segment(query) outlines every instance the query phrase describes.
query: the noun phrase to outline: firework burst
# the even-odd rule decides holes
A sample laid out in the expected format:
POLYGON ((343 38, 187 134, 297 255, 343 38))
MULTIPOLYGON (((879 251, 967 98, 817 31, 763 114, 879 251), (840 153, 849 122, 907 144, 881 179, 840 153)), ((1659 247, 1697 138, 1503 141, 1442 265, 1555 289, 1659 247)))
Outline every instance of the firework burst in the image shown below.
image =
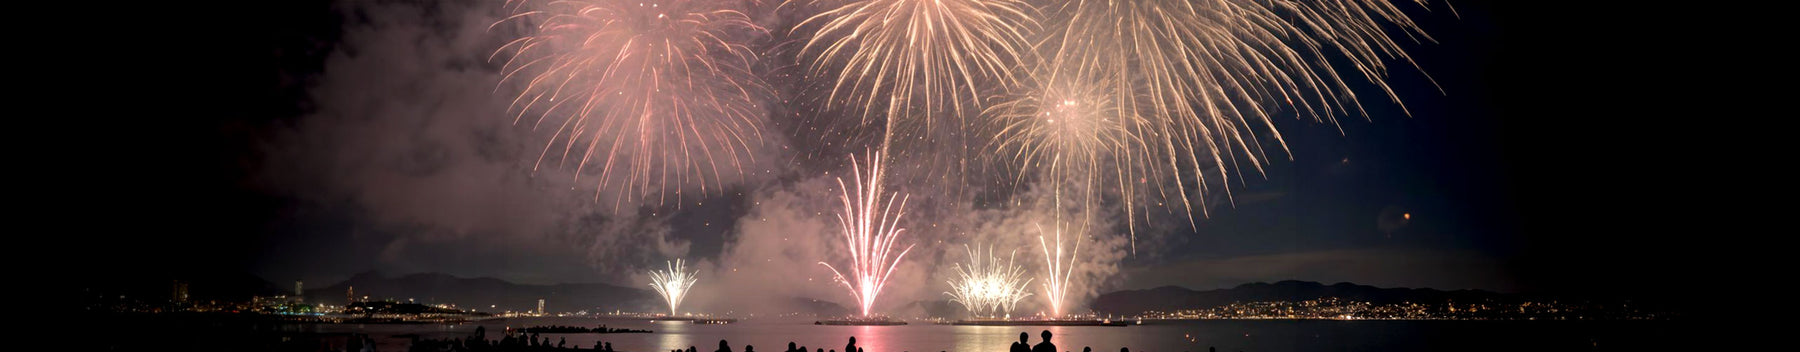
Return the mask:
MULTIPOLYGON (((811 76, 835 76, 825 102, 828 109, 842 100, 862 111, 865 125, 873 113, 882 112, 885 124, 882 146, 886 152, 898 128, 930 130, 935 113, 945 108, 960 112, 965 101, 977 102, 982 84, 995 83, 1003 87, 1014 80, 1029 50, 1026 37, 1035 26, 1033 8, 1022 0, 833 0, 825 10, 801 22, 797 28, 818 28, 801 49, 801 55, 814 57, 808 71, 811 76)), ((824 0, 792 0, 820 6, 824 0)))
POLYGON ((1031 295, 1026 288, 1031 280, 1024 277, 1024 268, 1013 264, 1014 253, 1009 254, 1006 262, 1002 263, 990 246, 984 254, 979 246, 970 248, 965 245, 971 261, 965 266, 959 264, 956 269, 958 277, 949 281, 953 291, 945 293, 952 297, 952 301, 962 304, 974 315, 990 317, 1009 316, 1018 302, 1031 295))
POLYGON ((999 101, 984 111, 999 138, 992 140, 997 157, 1021 166, 1013 182, 1021 183, 1032 177, 1041 184, 1052 187, 1057 209, 1062 209, 1063 187, 1074 184, 1084 210, 1097 208, 1099 186, 1113 180, 1126 199, 1132 198, 1135 188, 1124 182, 1139 170, 1125 170, 1138 164, 1133 161, 1147 157, 1141 132, 1146 122, 1143 116, 1123 113, 1122 100, 1111 97, 1112 91, 1104 87, 1112 73, 1101 71, 1077 71, 1066 74, 1053 74, 1033 77, 1031 93, 1000 97, 999 101))
MULTIPOLYGON (((1062 227, 1060 221, 1054 230, 1055 242, 1054 252, 1050 245, 1045 242, 1045 238, 1041 235, 1039 236, 1041 248, 1044 252, 1046 260, 1046 272, 1047 280, 1044 281, 1045 297, 1052 309, 1052 317, 1061 317, 1063 313, 1063 305, 1080 247, 1080 235, 1075 238, 1073 247, 1068 253, 1067 263, 1063 261, 1064 249, 1062 239, 1062 227)), ((1043 228, 1039 226, 1039 232, 1043 233, 1043 228)))
MULTIPOLYGON (((1210 184, 1226 185, 1246 167, 1260 174, 1269 156, 1263 147, 1265 138, 1287 151, 1285 142, 1270 118, 1275 110, 1287 109, 1300 116, 1334 124, 1339 114, 1367 114, 1334 60, 1382 91, 1397 105, 1400 99, 1384 81, 1389 70, 1384 60, 1412 61, 1383 27, 1393 25, 1414 40, 1429 40, 1401 10, 1384 0, 1217 0, 1183 1, 1135 0, 1062 0, 1045 8, 1053 25, 1035 46, 1044 57, 1024 93, 999 96, 1006 101, 986 111, 1001 131, 997 145, 1024 174, 1040 174, 1059 187, 1067 181, 1090 191, 1111 183, 1120 191, 1129 226, 1135 234, 1136 208, 1167 204, 1189 214, 1208 212, 1204 198, 1210 184), (1143 184, 1153 185, 1154 190, 1137 190, 1143 184)), ((1229 186, 1221 187, 1228 202, 1231 198, 1229 186)))
POLYGON ((650 199, 653 192, 658 202, 681 199, 679 187, 670 198, 667 185, 696 184, 703 193, 723 187, 724 179, 744 174, 742 168, 754 159, 750 150, 761 143, 763 111, 757 104, 770 90, 750 70, 757 56, 743 43, 745 35, 766 34, 766 30, 752 23, 744 13, 729 7, 736 2, 696 0, 532 0, 508 2, 515 14, 494 26, 517 23, 531 33, 502 46, 494 55, 511 54, 504 62, 502 82, 519 83, 523 88, 511 104, 516 124, 527 115, 536 115, 532 127, 555 126, 555 132, 538 159, 534 171, 552 154, 559 154, 557 165, 575 159, 577 181, 586 173, 598 178, 595 197, 610 187, 619 192, 614 206, 629 198, 650 199))
POLYGON ((881 153, 872 153, 869 159, 870 171, 865 177, 856 160, 852 158, 853 175, 855 175, 854 188, 848 187, 841 178, 836 179, 843 193, 840 198, 844 209, 837 217, 844 231, 846 247, 851 258, 849 277, 825 261, 819 262, 834 272, 835 280, 844 284, 860 307, 862 316, 868 317, 874 301, 901 260, 911 249, 911 244, 897 253, 893 252, 895 241, 905 230, 897 225, 904 212, 907 197, 900 194, 888 195, 883 203, 881 153))
POLYGON ((652 281, 651 285, 664 299, 668 303, 671 317, 677 315, 679 306, 691 287, 697 280, 697 272, 686 272, 683 261, 679 259, 669 263, 667 271, 654 271, 650 273, 652 281))

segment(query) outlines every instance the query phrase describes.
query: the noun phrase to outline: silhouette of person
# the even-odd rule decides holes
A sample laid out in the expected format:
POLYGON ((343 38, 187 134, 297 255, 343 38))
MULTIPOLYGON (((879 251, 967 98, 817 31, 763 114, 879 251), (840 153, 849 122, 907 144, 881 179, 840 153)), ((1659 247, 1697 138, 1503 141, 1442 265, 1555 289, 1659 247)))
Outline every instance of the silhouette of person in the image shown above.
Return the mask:
POLYGON ((1044 330, 1041 334, 1043 341, 1031 348, 1030 352, 1057 352, 1056 346, 1051 342, 1052 334, 1049 330, 1044 330))
POLYGON ((1120 352, 1130 352, 1128 348, 1122 346, 1120 352))
POLYGON ((729 346, 728 342, 725 340, 721 340, 719 344, 719 349, 714 352, 732 352, 732 350, 729 346))
POLYGON ((845 352, 857 352, 858 349, 856 345, 856 339, 852 336, 850 336, 848 342, 846 346, 845 352))
POLYGON ((1091 347, 1085 346, 1084 345, 1083 352, 1092 352, 1091 347))
POLYGON ((605 351, 611 352, 613 349, 613 348, 609 341, 608 343, 605 343, 605 351))
POLYGON ((753 345, 746 345, 745 350, 745 352, 754 352, 753 347, 753 345))
POLYGON ((564 348, 566 345, 566 337, 562 338, 559 338, 559 340, 557 344, 557 348, 564 348))
POLYGON ((1021 332, 1019 341, 1011 344, 1011 347, 1009 348, 1009 352, 1030 352, 1030 347, 1028 344, 1028 339, 1029 335, 1025 332, 1021 332))
POLYGON ((796 351, 797 345, 793 342, 789 342, 788 346, 786 351, 791 352, 796 351))
POLYGON ((690 346, 687 350, 687 352, 697 352, 696 347, 694 346, 690 346))

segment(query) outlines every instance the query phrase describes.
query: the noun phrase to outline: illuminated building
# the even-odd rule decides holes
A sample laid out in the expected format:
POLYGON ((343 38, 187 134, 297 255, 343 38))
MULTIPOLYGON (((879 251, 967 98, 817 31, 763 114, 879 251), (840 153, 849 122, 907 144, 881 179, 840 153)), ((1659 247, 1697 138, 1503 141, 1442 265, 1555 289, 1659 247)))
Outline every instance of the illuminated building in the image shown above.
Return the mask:
POLYGON ((172 284, 171 301, 178 303, 183 303, 187 302, 189 298, 188 287, 188 283, 180 280, 175 280, 172 284))

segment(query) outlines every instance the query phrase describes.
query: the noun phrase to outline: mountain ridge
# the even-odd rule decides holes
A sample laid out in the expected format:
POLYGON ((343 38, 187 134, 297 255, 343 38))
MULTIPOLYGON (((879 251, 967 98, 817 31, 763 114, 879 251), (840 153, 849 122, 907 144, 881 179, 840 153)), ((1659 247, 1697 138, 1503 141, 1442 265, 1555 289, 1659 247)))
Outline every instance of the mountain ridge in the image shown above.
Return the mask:
POLYGON ((1278 301, 1303 301, 1330 297, 1376 304, 1467 302, 1486 301, 1500 301, 1507 302, 1529 300, 1590 300, 1581 297, 1534 294, 1513 294, 1471 289, 1443 290, 1428 288, 1386 288, 1343 282, 1328 285, 1313 281, 1283 280, 1272 283, 1262 282, 1245 283, 1231 288, 1207 290, 1194 290, 1176 286, 1164 286, 1147 289, 1114 291, 1099 295, 1091 301, 1089 307, 1099 314, 1136 315, 1148 311, 1169 311, 1208 308, 1239 302, 1278 301))

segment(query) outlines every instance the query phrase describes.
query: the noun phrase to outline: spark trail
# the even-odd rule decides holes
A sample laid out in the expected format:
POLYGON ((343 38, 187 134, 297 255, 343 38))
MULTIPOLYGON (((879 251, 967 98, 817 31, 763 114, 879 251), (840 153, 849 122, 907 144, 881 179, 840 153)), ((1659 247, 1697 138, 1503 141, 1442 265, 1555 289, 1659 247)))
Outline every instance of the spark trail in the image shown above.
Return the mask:
POLYGON ((842 194, 840 198, 844 209, 837 216, 844 233, 845 245, 851 260, 847 275, 824 261, 819 262, 834 272, 836 281, 844 284, 858 304, 863 317, 869 317, 876 298, 885 286, 894 269, 913 246, 909 245, 897 253, 893 252, 895 241, 906 230, 897 225, 904 213, 907 197, 899 194, 888 195, 883 203, 882 155, 877 152, 869 157, 870 171, 864 176, 858 162, 852 157, 854 187, 845 184, 841 177, 837 179, 842 194))
POLYGON ((627 200, 681 201, 681 185, 699 186, 701 194, 724 188, 724 180, 744 175, 743 167, 754 160, 752 148, 761 144, 765 110, 758 105, 772 91, 750 70, 758 56, 745 43, 745 37, 768 33, 728 1, 688 0, 512 0, 507 5, 515 14, 494 24, 522 26, 529 34, 503 45, 493 56, 511 55, 504 60, 502 82, 523 85, 508 109, 516 111, 515 125, 527 115, 534 115, 533 130, 547 125, 556 128, 533 168, 534 172, 543 166, 545 157, 559 153, 556 165, 575 159, 575 180, 587 175, 597 178, 596 200, 604 190, 616 190, 615 209, 627 200))
POLYGON ((992 317, 1009 316, 1018 302, 1031 295, 1026 288, 1032 280, 1024 277, 1024 269, 1014 264, 1012 252, 1003 264, 995 254, 990 246, 984 254, 980 245, 972 247, 965 246, 971 260, 966 267, 958 263, 956 270, 959 276, 949 281, 953 291, 945 293, 952 297, 952 301, 962 304, 972 314, 979 317, 992 317))
POLYGON ((1040 224, 1038 228, 1040 233, 1039 239, 1045 255, 1047 280, 1044 282, 1045 296, 1052 309, 1053 317, 1063 317, 1063 300, 1067 297, 1067 291, 1080 247, 1081 237, 1077 236, 1073 247, 1068 254, 1068 262, 1063 261, 1062 225, 1057 223, 1055 231, 1055 244, 1054 253, 1041 234, 1043 230, 1040 224))
POLYGON ((1368 115, 1350 83, 1360 77, 1405 111, 1396 92, 1387 84, 1388 60, 1398 60, 1417 68, 1388 27, 1415 41, 1431 41, 1403 11, 1387 0, 1056 0, 1045 6, 1047 28, 1033 45, 1041 53, 1021 91, 995 95, 1001 102, 984 111, 991 123, 1001 129, 994 148, 1008 157, 1023 181, 1027 174, 1062 188, 1064 182, 1076 183, 1091 204, 1094 189, 1116 189, 1133 236, 1140 212, 1156 206, 1184 212, 1191 225, 1195 213, 1207 215, 1206 196, 1219 191, 1231 202, 1230 182, 1248 168, 1260 175, 1270 156, 1263 146, 1273 143, 1287 153, 1286 141, 1271 119, 1284 111, 1316 122, 1337 124, 1337 115, 1368 115))
POLYGON ((654 271, 650 273, 652 281, 651 285, 655 290, 668 304, 671 316, 677 315, 679 306, 691 287, 697 280, 697 271, 691 272, 686 271, 682 260, 678 259, 669 263, 667 271, 654 271))
POLYGON ((1035 9, 1023 0, 851 0, 847 1, 789 0, 826 8, 798 24, 795 29, 816 28, 816 33, 801 47, 801 55, 813 58, 808 67, 809 76, 829 78, 831 87, 825 101, 827 108, 842 104, 860 110, 865 126, 876 112, 884 119, 882 151, 888 154, 895 135, 916 130, 929 131, 941 109, 949 108, 952 116, 959 116, 965 102, 979 102, 982 87, 1006 87, 1017 79, 1029 50, 1027 35, 1036 28, 1035 9))

